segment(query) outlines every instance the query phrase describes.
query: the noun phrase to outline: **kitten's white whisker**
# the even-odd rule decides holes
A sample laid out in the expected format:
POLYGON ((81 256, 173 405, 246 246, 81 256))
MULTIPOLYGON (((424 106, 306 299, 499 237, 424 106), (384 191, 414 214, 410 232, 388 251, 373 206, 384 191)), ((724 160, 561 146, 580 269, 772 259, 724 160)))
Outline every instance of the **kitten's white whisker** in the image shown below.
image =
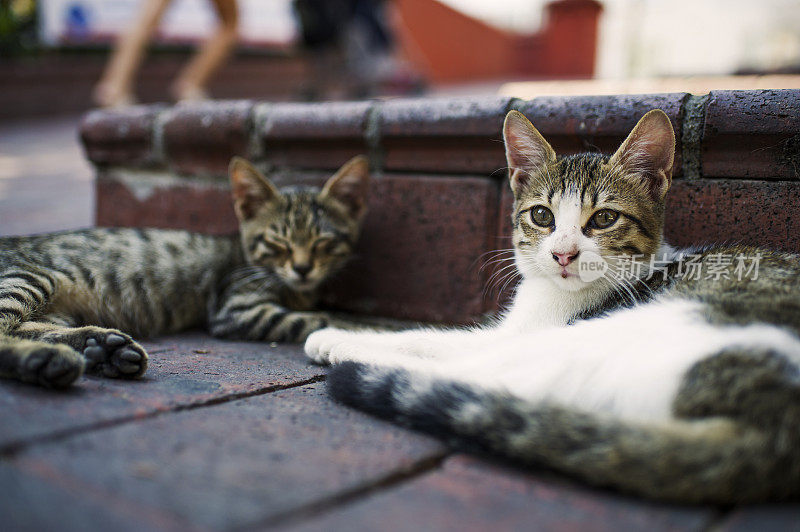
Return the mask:
POLYGON ((515 280, 517 279, 515 278, 521 277, 521 275, 518 271, 514 271, 511 275, 509 275, 506 281, 502 286, 498 292, 498 299, 505 291, 509 284, 515 280))
POLYGON ((624 284, 624 280, 621 275, 609 269, 601 279, 607 283, 613 292, 621 297, 623 301, 630 301, 631 304, 635 304, 636 300, 629 288, 624 284))
POLYGON ((489 256, 489 258, 484 261, 483 265, 479 268, 479 272, 483 271, 488 265, 493 263, 495 260, 509 255, 513 257, 514 249, 510 248, 511 249, 503 249, 486 252, 482 254, 471 264, 470 268, 474 267, 476 263, 485 257, 489 256))
POLYGON ((520 275, 518 271, 514 270, 505 272, 502 276, 497 278, 493 283, 487 284, 483 292, 482 297, 485 299, 489 297, 491 293, 496 293, 497 298, 498 300, 504 289, 500 285, 505 285, 508 280, 515 277, 520 275))
POLYGON ((493 282, 500 278, 504 277, 510 269, 515 269, 516 264, 509 264, 494 272, 492 276, 487 280, 487 285, 493 288, 493 282))
POLYGON ((510 257, 497 259, 486 263, 479 269, 479 273, 482 272, 488 268, 497 265, 502 265, 506 263, 514 261, 516 257, 510 257))
POLYGON ((484 288, 482 297, 485 298, 489 296, 494 290, 510 276, 519 275, 519 274, 515 267, 515 264, 510 264, 495 272, 487 281, 484 288))

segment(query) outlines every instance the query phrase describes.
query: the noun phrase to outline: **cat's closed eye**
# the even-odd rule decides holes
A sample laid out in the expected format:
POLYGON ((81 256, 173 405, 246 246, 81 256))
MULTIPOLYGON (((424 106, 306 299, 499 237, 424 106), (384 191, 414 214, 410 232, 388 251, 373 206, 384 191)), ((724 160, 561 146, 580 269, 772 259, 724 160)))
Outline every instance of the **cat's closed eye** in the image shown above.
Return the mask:
POLYGON ((261 256, 277 256, 287 254, 290 247, 285 243, 270 239, 263 235, 261 235, 258 239, 256 248, 261 256))
POLYGON ((344 256, 350 254, 350 246, 345 242, 340 239, 328 237, 323 237, 314 242, 311 250, 316 253, 323 253, 334 256, 344 256))

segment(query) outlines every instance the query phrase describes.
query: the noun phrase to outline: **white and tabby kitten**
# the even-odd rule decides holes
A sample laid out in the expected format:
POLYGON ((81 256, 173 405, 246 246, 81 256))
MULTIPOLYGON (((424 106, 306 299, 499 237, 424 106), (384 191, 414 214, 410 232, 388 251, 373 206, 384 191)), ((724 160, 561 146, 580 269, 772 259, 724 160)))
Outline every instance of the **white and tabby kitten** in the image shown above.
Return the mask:
POLYGON ((797 256, 738 246, 715 246, 677 251, 663 243, 665 196, 671 183, 675 138, 669 119, 660 109, 646 114, 611 158, 592 153, 558 158, 549 144, 521 113, 510 112, 503 127, 513 194, 513 238, 516 266, 522 277, 511 308, 495 326, 471 330, 417 330, 398 333, 350 332, 328 328, 312 334, 305 343, 306 354, 316 362, 342 364, 329 373, 330 393, 345 403, 532 465, 546 465, 594 483, 665 500, 723 503, 794 498, 800 495, 800 266, 797 256), (606 269, 604 276, 586 276, 581 268, 600 262, 606 269), (758 261, 758 269, 739 270, 745 260, 758 261), (640 265, 633 275, 623 275, 632 262, 640 265))

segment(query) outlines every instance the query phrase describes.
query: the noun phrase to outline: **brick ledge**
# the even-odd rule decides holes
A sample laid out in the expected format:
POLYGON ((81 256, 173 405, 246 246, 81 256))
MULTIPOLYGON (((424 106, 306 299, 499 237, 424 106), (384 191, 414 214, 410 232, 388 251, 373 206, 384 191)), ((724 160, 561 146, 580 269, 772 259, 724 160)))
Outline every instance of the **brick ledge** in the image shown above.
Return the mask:
POLYGON ((483 291, 495 269, 480 270, 482 253, 509 246, 510 193, 505 181, 501 125, 508 109, 522 110, 561 153, 598 149, 609 152, 616 148, 644 112, 657 106, 669 115, 678 136, 677 164, 666 229, 668 240, 677 245, 718 241, 735 241, 800 251, 800 218, 793 215, 800 206, 800 90, 761 90, 753 91, 715 91, 702 97, 683 93, 608 96, 544 97, 526 101, 504 98, 444 100, 436 99, 288 104, 228 101, 170 107, 144 106, 118 111, 96 111, 87 115, 80 129, 86 152, 98 171, 97 221, 100 225, 174 227, 214 233, 236 231, 225 173, 231 155, 250 157, 279 183, 319 183, 348 158, 362 152, 370 155, 375 179, 358 260, 333 284, 327 300, 338 308, 399 318, 464 323, 496 309, 507 295, 483 291))

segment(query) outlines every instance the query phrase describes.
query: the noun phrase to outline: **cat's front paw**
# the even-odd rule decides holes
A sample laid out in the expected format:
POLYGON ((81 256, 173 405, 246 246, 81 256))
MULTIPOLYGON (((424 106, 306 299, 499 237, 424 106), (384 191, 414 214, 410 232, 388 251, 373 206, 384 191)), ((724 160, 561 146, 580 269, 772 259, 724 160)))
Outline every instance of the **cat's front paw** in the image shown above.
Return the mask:
POLYGON ((37 384, 50 388, 65 388, 72 384, 84 371, 84 362, 80 355, 71 348, 65 345, 49 345, 45 344, 37 345, 31 344, 31 348, 22 359, 19 371, 20 381, 37 384))
POLYGON ((351 332, 329 327, 316 331, 309 335, 305 342, 304 349, 307 356, 314 362, 320 364, 328 364, 331 362, 329 357, 332 350, 336 345, 346 341, 352 333, 351 332))
POLYGON ((146 351, 130 337, 122 332, 111 329, 98 329, 86 337, 83 350, 83 354, 87 362, 87 372, 114 378, 139 378, 145 373, 148 363, 148 357, 146 351))
POLYGON ((384 348, 370 341, 357 332, 342 330, 334 328, 326 328, 311 334, 308 338, 305 345, 305 352, 310 359, 319 364, 337 364, 348 361, 371 363, 381 360, 391 360, 398 354, 390 349, 384 348))

